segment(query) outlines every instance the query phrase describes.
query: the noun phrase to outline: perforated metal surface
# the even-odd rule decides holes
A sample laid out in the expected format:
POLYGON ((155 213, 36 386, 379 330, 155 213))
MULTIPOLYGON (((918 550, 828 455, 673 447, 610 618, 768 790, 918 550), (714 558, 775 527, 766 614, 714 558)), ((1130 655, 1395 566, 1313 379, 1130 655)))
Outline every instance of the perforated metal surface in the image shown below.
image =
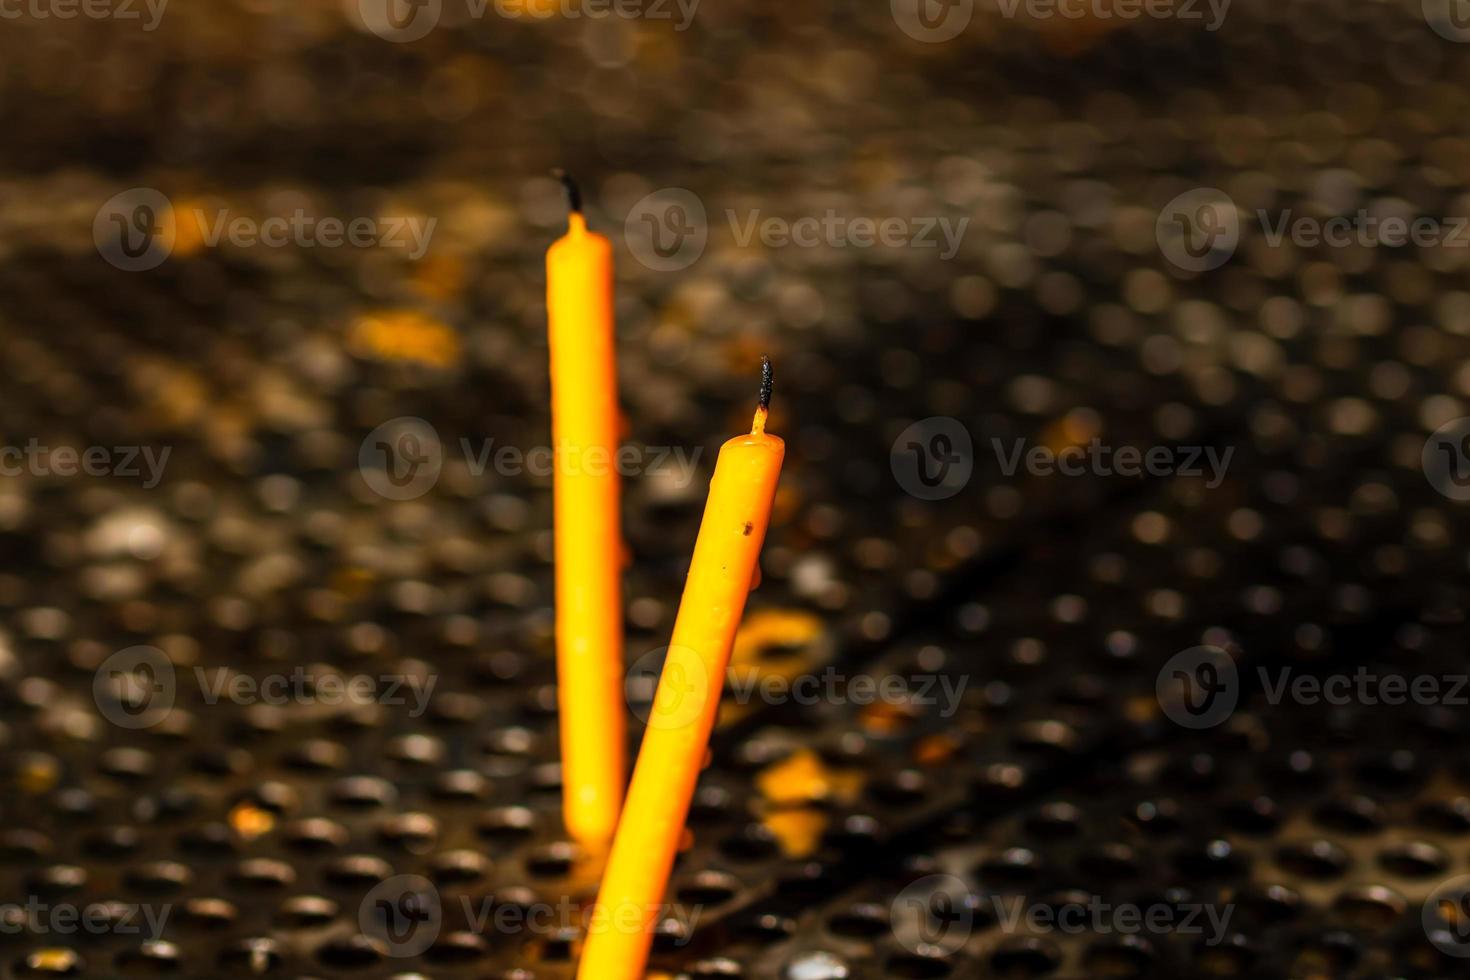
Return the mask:
POLYGON ((758 980, 1002 976, 1465 976, 1452 926, 1425 928, 1421 908, 1467 869, 1462 706, 1272 703, 1280 676, 1464 674, 1465 518, 1422 472, 1424 437, 1465 410, 1466 249, 1271 245, 1249 219, 1230 262, 1185 273, 1160 253, 1154 226, 1168 200, 1194 187, 1220 187, 1245 214, 1462 211, 1466 63, 1411 4, 1235 3, 1219 32, 1147 19, 1093 32, 979 17, 964 40, 914 47, 881 4, 806 10, 721 4, 680 34, 654 24, 449 23, 417 44, 393 44, 351 28, 336 3, 182 6, 149 35, 90 21, 7 24, 0 118, 19 139, 0 184, 0 444, 168 449, 162 479, 22 474, 0 480, 0 976, 569 977, 596 876, 559 827, 547 480, 474 468, 459 439, 528 448, 546 443, 541 252, 562 218, 551 165, 581 173, 593 222, 619 238, 620 362, 631 437, 641 446, 702 453, 693 482, 645 475, 628 483, 630 663, 666 643, 714 449, 745 421, 760 352, 780 366, 773 426, 791 449, 752 618, 818 624, 757 658, 757 673, 907 679, 902 703, 732 704, 715 737, 653 965, 678 976, 758 980), (156 270, 130 274, 104 262, 90 234, 99 206, 132 186, 251 214, 413 212, 440 220, 424 262, 381 251, 182 247, 156 270), (795 218, 826 210, 971 219, 958 251, 740 247, 720 221, 730 207, 795 218), (1085 446, 1095 437, 1113 447, 1200 446, 1232 454, 1224 477, 1006 474, 999 455, 1013 445, 1085 446), (711 216, 707 253, 677 273, 640 266, 618 232, 649 190, 691 187, 711 216), (368 433, 404 415, 426 420, 451 451, 432 491, 402 503, 374 494, 357 466, 368 433), (903 490, 890 457, 906 427, 938 415, 972 436, 974 471, 960 494, 931 502, 903 490), (1240 703, 1212 728, 1181 727, 1165 664, 1205 643, 1230 655, 1240 703), (1225 931, 1062 929, 1004 915, 1090 905, 1230 909, 1225 931), (960 927, 916 940, 904 895, 938 874, 959 885, 960 927), (362 344, 361 321, 409 312, 435 348, 430 366, 362 344), (140 678, 171 677, 173 705, 136 726, 140 678), (235 677, 291 684, 282 703, 214 695, 235 677), (162 652, 153 674, 108 670, 109 658, 142 645, 162 652), (330 703, 335 677, 377 679, 349 703, 330 703), (966 685, 953 703, 925 698, 936 678, 966 685))

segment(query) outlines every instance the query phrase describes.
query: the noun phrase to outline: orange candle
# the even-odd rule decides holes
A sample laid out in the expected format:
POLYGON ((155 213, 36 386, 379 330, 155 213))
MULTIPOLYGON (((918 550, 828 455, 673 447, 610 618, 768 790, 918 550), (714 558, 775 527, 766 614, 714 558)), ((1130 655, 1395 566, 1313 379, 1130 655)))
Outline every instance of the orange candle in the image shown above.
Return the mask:
POLYGON ((620 529, 620 490, 616 464, 619 419, 615 370, 612 247, 607 238, 588 230, 576 186, 565 177, 571 208, 568 231, 547 252, 547 287, 554 465, 554 535, 556 634, 564 822, 570 836, 595 850, 605 849, 614 832, 621 804, 626 769, 621 572, 623 545, 620 529))
POLYGON ((772 377, 768 359, 764 364, 760 402, 751 433, 728 440, 720 450, 670 644, 623 813, 618 826, 577 976, 581 980, 641 980, 653 935, 715 718, 736 631, 750 590, 756 585, 759 553, 765 536, 784 454, 784 441, 764 432, 772 377))

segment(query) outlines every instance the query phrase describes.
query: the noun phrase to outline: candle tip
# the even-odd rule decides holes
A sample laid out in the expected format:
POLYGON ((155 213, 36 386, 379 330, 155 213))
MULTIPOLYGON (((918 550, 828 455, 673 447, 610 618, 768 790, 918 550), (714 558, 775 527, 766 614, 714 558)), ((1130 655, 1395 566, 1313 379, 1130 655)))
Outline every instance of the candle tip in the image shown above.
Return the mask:
POLYGON ((582 199, 580 189, 572 177, 563 168, 556 168, 550 173, 561 182, 566 192, 569 210, 575 213, 582 213, 582 199))
POLYGON ((763 435, 768 414, 773 385, 773 372, 770 358, 763 354, 759 400, 758 407, 755 413, 752 426, 752 435, 763 435))

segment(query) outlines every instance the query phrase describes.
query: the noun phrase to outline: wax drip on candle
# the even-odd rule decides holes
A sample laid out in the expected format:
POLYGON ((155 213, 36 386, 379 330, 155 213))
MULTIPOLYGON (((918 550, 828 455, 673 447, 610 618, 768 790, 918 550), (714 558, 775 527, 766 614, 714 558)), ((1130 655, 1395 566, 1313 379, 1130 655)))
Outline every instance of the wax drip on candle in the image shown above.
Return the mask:
POLYGON ((773 370, 769 356, 762 354, 762 371, 758 407, 755 413, 752 426, 752 435, 758 435, 763 434, 768 414, 773 385, 773 370))
POLYGON ((551 171, 552 175, 562 183, 567 197, 569 210, 574 213, 580 214, 583 209, 580 189, 572 177, 564 169, 556 168, 551 171))

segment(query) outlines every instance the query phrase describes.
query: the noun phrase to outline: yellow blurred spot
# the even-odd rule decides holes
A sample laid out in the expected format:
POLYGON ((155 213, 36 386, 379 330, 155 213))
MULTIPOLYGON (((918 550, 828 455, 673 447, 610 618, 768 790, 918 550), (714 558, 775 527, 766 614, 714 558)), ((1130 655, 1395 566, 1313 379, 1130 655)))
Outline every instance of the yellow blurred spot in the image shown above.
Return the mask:
POLYGON ((773 505, 773 522, 789 522, 799 511, 804 501, 801 492, 795 487, 784 484, 779 486, 773 505))
POLYGON ((331 580, 331 588, 346 598, 359 598, 367 594, 378 577, 372 570, 359 566, 341 567, 333 573, 331 580))
POLYGON ((1074 411, 1049 424, 1042 432, 1042 440, 1052 453, 1058 453, 1065 449, 1085 446, 1095 437, 1101 434, 1095 414, 1089 411, 1074 411))
POLYGON ((802 610, 762 609, 747 613, 737 633, 732 647, 731 665, 749 665, 764 661, 771 662, 770 652, 784 648, 790 651, 789 657, 800 659, 802 647, 810 646, 821 635, 824 625, 818 616, 802 610))
MULTIPOLYGON (((731 687, 744 691, 758 691, 761 679, 768 678, 789 681, 808 669, 812 661, 814 644, 823 636, 824 624, 819 617, 803 610, 761 609, 747 614, 737 632, 727 673, 731 687)), ((748 715, 761 706, 759 698, 753 697, 747 702, 727 700, 721 704, 718 724, 727 725, 748 715)))
POLYGON ((462 289, 465 281, 465 268, 461 258, 448 254, 432 254, 425 257, 413 265, 411 282, 416 290, 429 299, 444 300, 456 297, 462 289))
POLYGON ((907 705, 876 702, 862 709, 859 718, 862 727, 870 733, 887 736, 896 735, 911 725, 915 717, 915 709, 907 705))
POLYGON ((134 387, 146 409, 148 423, 171 429, 192 426, 200 420, 209 404, 209 390, 201 376, 189 367, 160 359, 148 359, 136 363, 133 373, 134 387))
POLYGON ((861 787, 862 777, 858 772, 837 770, 827 767, 813 750, 803 749, 763 770, 756 778, 757 787, 765 800, 777 807, 788 807, 823 801, 833 798, 848 800, 854 799, 861 787))
POLYGON ((195 199, 182 199, 174 203, 170 213, 174 236, 174 242, 171 254, 175 257, 186 257, 197 253, 205 247, 204 224, 199 217, 206 212, 205 202, 195 199))
POLYGON ((762 822, 776 839, 786 857, 803 858, 815 852, 829 823, 829 816, 813 807, 775 812, 766 816, 762 822))
POLYGON ((952 758, 961 746, 960 740, 951 735, 943 734, 928 737, 921 740, 915 748, 915 758, 921 765, 930 766, 938 765, 947 761, 952 758))
POLYGON ((39 795, 50 791, 59 781, 59 767, 54 760, 42 757, 27 760, 18 770, 17 781, 22 792, 32 795, 39 795))
POLYGON ((437 368, 448 368, 458 363, 462 353, 461 340, 452 328, 420 312, 411 310, 397 310, 360 315, 348 330, 348 348, 358 355, 382 360, 414 362, 437 368))
POLYGON ((1160 713, 1159 704, 1156 697, 1140 697, 1129 698, 1124 703, 1125 715, 1129 721, 1138 724, 1149 722, 1158 717, 1160 713))
POLYGON ((230 810, 229 823, 236 833, 247 840, 252 840, 271 831, 275 824, 275 818, 272 813, 248 803, 242 803, 230 810))
POLYGON ((595 894, 606 866, 607 846, 580 852, 574 860, 566 879, 569 892, 584 892, 595 894))
POLYGON ((30 954, 26 959, 27 968, 31 971, 41 973, 70 974, 80 969, 81 961, 78 955, 72 950, 56 948, 38 950, 30 954))

